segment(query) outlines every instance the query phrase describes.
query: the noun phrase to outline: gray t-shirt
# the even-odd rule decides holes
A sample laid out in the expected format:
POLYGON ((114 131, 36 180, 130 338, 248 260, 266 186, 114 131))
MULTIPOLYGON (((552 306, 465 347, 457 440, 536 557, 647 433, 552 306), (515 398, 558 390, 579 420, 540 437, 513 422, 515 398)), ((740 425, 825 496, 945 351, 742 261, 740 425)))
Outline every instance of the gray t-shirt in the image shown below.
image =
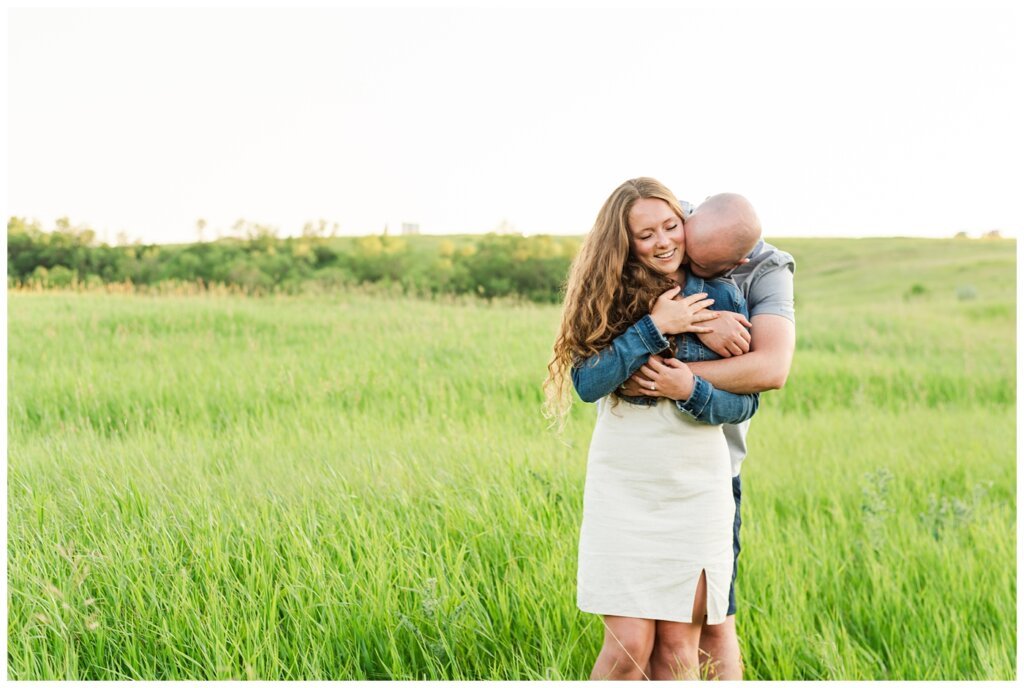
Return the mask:
MULTIPOLYGON (((735 269, 727 275, 736 282, 747 302, 750 318, 764 314, 780 315, 795 322, 795 314, 793 290, 793 281, 795 270, 795 261, 790 254, 760 240, 748 256, 749 262, 735 269)), ((739 424, 724 424, 723 429, 730 451, 733 476, 739 475, 741 464, 747 454, 746 437, 750 423, 749 419, 739 424)))
MULTIPOLYGON (((762 314, 782 315, 795 323, 795 314, 793 288, 793 279, 795 271, 795 259, 788 253, 780 250, 760 239, 752 251, 748 254, 749 262, 735 269, 726 275, 734 280, 746 300, 750 318, 762 314)), ((739 424, 724 424, 723 429, 730 452, 733 477, 739 475, 742 462, 747 454, 746 437, 750 423, 750 419, 739 424)), ((694 212, 695 206, 687 201, 679 200, 686 218, 694 212)))

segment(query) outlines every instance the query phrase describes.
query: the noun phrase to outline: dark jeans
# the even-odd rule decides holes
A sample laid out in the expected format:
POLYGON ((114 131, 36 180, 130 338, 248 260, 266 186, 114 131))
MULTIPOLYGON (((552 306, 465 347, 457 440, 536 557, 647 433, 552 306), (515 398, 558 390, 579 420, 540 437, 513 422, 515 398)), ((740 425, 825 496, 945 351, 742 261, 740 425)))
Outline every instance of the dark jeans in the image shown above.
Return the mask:
POLYGON ((727 615, 732 615, 736 614, 735 583, 737 572, 738 558, 741 550, 739 537, 741 524, 740 505, 741 507, 741 487, 740 476, 738 475, 732 478, 732 486, 735 504, 735 512, 733 532, 733 539, 734 561, 732 580, 729 592, 729 601, 727 615))

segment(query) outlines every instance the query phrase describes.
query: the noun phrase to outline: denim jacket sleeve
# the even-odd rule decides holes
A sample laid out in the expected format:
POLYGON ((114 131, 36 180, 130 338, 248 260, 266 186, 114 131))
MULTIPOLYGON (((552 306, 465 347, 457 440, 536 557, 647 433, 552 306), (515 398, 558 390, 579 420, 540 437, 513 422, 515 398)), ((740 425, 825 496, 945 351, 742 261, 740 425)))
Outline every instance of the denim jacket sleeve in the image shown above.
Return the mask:
POLYGON ((753 416, 759 406, 759 397, 758 393, 746 394, 736 394, 715 388, 711 383, 695 374, 693 391, 687 400, 675 402, 678 409, 682 412, 701 422, 714 425, 723 424, 737 424, 749 419, 753 416))
POLYGON ((575 388, 581 399, 586 402, 594 402, 611 393, 643 365, 651 355, 658 353, 669 347, 669 342, 658 329, 650 315, 645 315, 612 341, 610 346, 597 354, 574 364, 571 370, 571 377, 575 388))
MULTIPOLYGON (((714 425, 740 423, 752 417, 758 408, 759 394, 736 394, 716 388, 708 381, 695 374, 693 391, 687 400, 675 402, 678 409, 700 422, 714 425)), ((715 300, 716 310, 730 310, 748 317, 748 309, 741 292, 732 282, 720 280, 701 281, 696 284, 688 282, 686 292, 704 291, 715 300)), ((686 335, 680 350, 681 359, 687 361, 720 358, 704 346, 695 335, 686 335)))

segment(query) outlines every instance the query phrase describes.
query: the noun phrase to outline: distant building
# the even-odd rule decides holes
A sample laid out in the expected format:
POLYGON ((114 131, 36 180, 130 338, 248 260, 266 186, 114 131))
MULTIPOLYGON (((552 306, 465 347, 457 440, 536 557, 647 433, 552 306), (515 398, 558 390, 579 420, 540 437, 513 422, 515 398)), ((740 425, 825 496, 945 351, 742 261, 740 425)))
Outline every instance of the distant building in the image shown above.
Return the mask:
POLYGON ((495 233, 500 234, 518 234, 518 233, 514 226, 506 220, 504 218, 497 226, 494 231, 495 233))
POLYGON ((416 235, 420 234, 420 228, 418 223, 411 223, 403 222, 401 228, 401 235, 416 235))

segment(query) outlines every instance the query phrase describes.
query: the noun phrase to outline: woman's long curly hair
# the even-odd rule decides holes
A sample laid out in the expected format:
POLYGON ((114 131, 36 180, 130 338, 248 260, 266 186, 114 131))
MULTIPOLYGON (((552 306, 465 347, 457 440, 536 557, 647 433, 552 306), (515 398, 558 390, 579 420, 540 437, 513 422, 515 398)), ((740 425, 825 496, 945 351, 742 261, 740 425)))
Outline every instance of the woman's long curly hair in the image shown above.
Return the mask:
POLYGON ((601 351, 642 316, 650 312, 658 296, 676 284, 671 279, 640 262, 631 252, 630 209, 639 198, 663 199, 682 221, 684 214, 678 201, 669 189, 653 178, 642 177, 626 181, 615 190, 604 203, 592 229, 585 238, 569 272, 561 322, 554 345, 554 355, 548 365, 548 375, 543 385, 545 395, 544 414, 561 428, 572 402, 569 372, 573 365, 601 351))

